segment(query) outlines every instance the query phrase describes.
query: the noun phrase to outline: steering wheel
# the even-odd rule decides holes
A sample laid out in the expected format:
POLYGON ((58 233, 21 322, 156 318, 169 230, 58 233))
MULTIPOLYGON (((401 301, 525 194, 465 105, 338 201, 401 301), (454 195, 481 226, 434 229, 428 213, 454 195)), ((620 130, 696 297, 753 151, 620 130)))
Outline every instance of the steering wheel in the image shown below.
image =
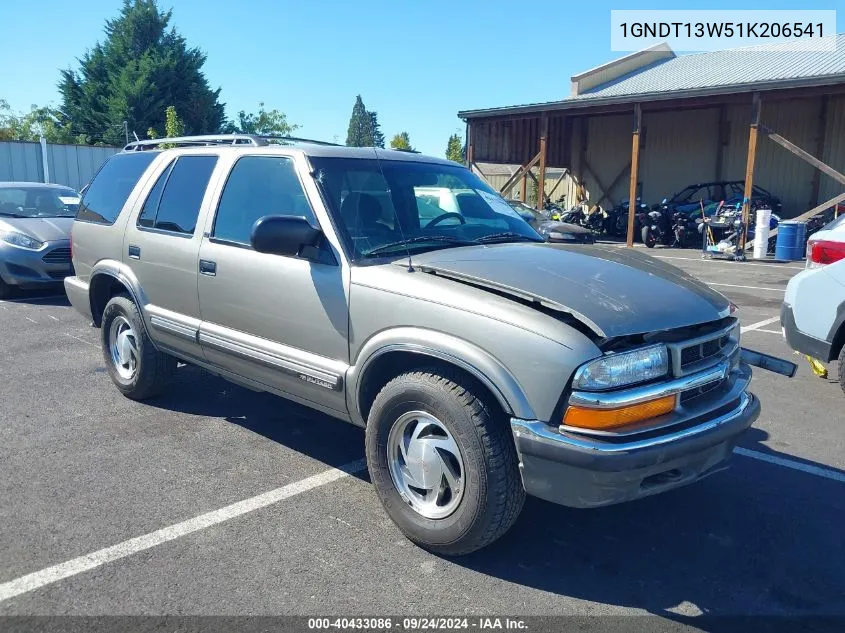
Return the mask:
POLYGON ((438 224, 442 221, 451 218, 457 218, 461 224, 466 224, 466 220, 460 213, 454 212, 446 212, 434 218, 426 224, 424 228, 430 228, 438 224))

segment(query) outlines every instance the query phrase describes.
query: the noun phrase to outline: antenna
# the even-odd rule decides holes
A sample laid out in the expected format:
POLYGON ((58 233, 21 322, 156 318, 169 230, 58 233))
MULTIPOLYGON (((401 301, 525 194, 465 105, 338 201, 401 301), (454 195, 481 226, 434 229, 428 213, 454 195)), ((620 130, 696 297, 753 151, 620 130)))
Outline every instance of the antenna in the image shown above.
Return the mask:
POLYGON ((133 135, 136 141, 139 142, 140 142, 140 140, 136 132, 133 129, 133 135))
POLYGON ((377 149, 373 146, 372 150, 380 171, 385 182, 388 186, 388 190, 387 191, 391 198, 391 203, 394 209, 394 222, 396 227, 398 228, 406 247, 406 251, 408 256, 408 272, 414 272, 414 269, 411 255, 411 251, 406 238, 402 229, 401 222, 393 204, 391 191, 383 170, 377 149))

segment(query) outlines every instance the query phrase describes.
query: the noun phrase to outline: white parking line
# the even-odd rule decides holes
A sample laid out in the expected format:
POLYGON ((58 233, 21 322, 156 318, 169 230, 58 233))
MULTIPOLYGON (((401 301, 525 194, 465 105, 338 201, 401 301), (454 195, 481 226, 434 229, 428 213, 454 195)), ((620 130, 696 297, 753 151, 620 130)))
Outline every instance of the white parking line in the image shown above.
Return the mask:
POLYGON ((775 322, 779 320, 780 316, 775 316, 770 318, 757 322, 747 326, 741 327, 741 333, 753 330, 758 330, 758 329, 775 322))
POLYGON ((757 290, 779 292, 785 292, 785 289, 778 288, 764 287, 760 287, 740 285, 704 281, 704 283, 710 286, 718 286, 757 290))
POLYGON ((740 447, 735 447, 734 453, 742 456, 751 458, 792 469, 801 471, 806 473, 844 483, 845 483, 845 474, 837 471, 776 456, 740 447))
MULTIPOLYGON (((686 261, 708 263, 715 265, 737 266, 738 262, 721 262, 710 259, 700 258, 691 258, 672 256, 666 256, 654 255, 655 258, 662 259, 681 260, 686 261)), ((769 267, 781 269, 800 270, 804 270, 804 267, 783 265, 779 264, 767 263, 743 262, 741 266, 748 266, 769 267)))
POLYGON ((91 346, 98 347, 96 344, 86 340, 80 337, 67 333, 65 333, 65 335, 78 341, 91 346))
POLYGON ((361 471, 367 466, 363 459, 324 472, 181 522, 62 563, 0 584, 0 602, 37 589, 106 564, 246 514, 335 481, 361 471))

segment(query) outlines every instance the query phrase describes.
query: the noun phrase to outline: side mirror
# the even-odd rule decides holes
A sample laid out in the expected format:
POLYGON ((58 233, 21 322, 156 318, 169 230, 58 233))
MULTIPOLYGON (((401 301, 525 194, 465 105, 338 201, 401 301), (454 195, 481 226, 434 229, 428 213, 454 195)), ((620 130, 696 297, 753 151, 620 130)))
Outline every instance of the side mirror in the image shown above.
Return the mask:
POLYGON ((259 252, 279 255, 292 256, 298 255, 303 247, 316 246, 323 233, 319 229, 315 228, 302 216, 265 216, 258 219, 253 226, 250 239, 252 247, 259 252))

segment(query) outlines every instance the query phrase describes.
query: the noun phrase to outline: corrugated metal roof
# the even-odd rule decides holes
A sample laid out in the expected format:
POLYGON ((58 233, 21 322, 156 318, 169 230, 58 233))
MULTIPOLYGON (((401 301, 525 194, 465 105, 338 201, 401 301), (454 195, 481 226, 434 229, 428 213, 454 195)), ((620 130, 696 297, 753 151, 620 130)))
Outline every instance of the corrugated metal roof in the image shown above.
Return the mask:
MULTIPOLYGON (((597 104, 630 101, 632 97, 641 97, 643 101, 725 93, 742 90, 840 83, 845 83, 845 33, 830 37, 835 40, 835 50, 801 50, 804 42, 790 42, 788 50, 783 44, 773 44, 729 50, 683 55, 656 63, 594 88, 583 94, 559 101, 458 112, 460 117, 489 116, 513 113, 592 106, 597 104)), ((806 48, 812 46, 808 40, 806 48)))
POLYGON ((835 35, 836 51, 806 50, 811 47, 818 48, 818 44, 808 40, 790 43, 788 51, 783 44, 772 44, 738 49, 683 55, 660 62, 595 88, 573 99, 578 99, 696 89, 762 82, 769 82, 835 75, 845 75, 845 34, 835 35))

